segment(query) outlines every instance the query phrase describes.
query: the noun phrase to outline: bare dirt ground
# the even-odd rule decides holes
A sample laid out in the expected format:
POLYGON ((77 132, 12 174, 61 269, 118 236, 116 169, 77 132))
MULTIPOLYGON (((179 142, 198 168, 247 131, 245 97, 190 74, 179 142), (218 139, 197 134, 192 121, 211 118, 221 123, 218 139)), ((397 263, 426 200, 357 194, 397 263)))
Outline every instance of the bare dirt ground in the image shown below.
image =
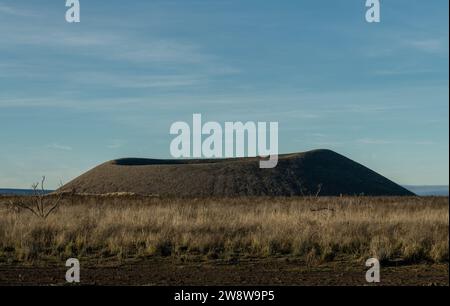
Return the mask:
MULTIPOLYGON (((363 262, 355 262, 343 260, 337 260, 330 263, 314 265, 309 267, 303 262, 295 259, 283 258, 234 260, 224 261, 194 262, 183 262, 169 258, 160 258, 121 263, 103 263, 99 265, 90 263, 85 266, 81 262, 81 285, 123 285, 154 286, 167 285, 171 286, 210 285, 284 285, 317 286, 345 286, 350 285, 363 286, 368 285, 365 280, 366 267, 363 262)), ((449 286, 449 264, 424 264, 404 265, 400 264, 381 267, 381 285, 392 285, 407 286, 414 285, 425 286, 438 285, 449 286)), ((65 273, 66 269, 63 262, 48 264, 44 266, 8 265, 0 265, 0 285, 65 285, 65 273)))

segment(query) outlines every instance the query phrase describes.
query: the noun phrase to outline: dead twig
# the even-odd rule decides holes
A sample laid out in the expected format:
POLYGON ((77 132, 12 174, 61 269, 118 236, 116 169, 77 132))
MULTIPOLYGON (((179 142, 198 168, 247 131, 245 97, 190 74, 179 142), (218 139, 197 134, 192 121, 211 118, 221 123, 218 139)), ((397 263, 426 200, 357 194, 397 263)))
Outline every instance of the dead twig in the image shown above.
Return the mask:
POLYGON ((10 208, 18 212, 21 210, 25 210, 29 211, 34 215, 40 218, 45 219, 58 208, 61 202, 64 193, 55 193, 56 198, 52 195, 47 195, 45 189, 45 176, 43 176, 40 182, 32 184, 33 196, 29 197, 24 197, 17 200, 9 200, 10 208))

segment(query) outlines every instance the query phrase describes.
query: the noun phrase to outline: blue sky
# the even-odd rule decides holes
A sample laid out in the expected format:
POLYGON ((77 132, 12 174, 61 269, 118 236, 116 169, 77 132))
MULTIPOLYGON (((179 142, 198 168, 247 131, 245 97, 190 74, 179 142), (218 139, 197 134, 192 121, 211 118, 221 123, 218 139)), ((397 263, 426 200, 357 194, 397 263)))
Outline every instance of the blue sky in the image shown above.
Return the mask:
POLYGON ((448 0, 421 1, 411 0, 382 1, 381 24, 365 23, 365 0, 225 1, 148 1, 81 0, 81 24, 68 24, 65 20, 65 1, 0 0, 0 187, 27 188, 45 174, 52 189, 59 181, 66 182, 103 161, 126 156, 170 158, 169 146, 173 136, 169 135, 169 126, 176 121, 190 121, 194 112, 202 113, 205 121, 279 121, 280 153, 303 151, 318 148, 329 148, 347 156, 402 184, 449 184, 449 103, 448 0))

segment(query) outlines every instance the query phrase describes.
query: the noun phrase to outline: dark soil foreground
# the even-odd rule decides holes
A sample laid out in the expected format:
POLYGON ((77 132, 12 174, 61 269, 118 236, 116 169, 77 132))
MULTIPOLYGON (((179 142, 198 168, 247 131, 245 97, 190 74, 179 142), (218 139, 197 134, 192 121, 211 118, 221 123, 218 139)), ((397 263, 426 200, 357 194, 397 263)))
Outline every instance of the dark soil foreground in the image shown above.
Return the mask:
MULTIPOLYGON (((368 285, 365 280, 366 268, 362 262, 338 261, 309 267, 299 260, 274 258, 270 259, 199 262, 191 262, 185 263, 171 259, 154 259, 135 262, 129 262, 118 265, 113 263, 97 265, 91 263, 84 266, 81 261, 81 285, 148 285, 152 286, 167 285, 181 286, 198 285, 270 285, 331 286, 350 285, 363 286, 368 285)), ((406 265, 400 264, 381 267, 381 285, 409 286, 414 285, 426 286, 437 285, 449 286, 449 264, 422 264, 406 265)), ((0 265, 0 285, 65 285, 65 266, 62 262, 60 265, 53 264, 39 267, 18 265, 0 265)))

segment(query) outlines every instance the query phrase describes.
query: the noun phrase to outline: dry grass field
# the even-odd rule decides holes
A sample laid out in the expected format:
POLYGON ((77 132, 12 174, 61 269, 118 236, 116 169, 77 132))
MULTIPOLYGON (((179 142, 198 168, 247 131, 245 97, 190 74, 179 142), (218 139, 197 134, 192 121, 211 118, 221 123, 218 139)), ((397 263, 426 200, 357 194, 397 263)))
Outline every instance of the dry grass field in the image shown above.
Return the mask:
POLYGON ((139 258, 154 256, 188 257, 192 256, 212 259, 249 256, 262 258, 278 255, 302 257, 312 264, 316 262, 331 261, 338 256, 344 255, 356 259, 376 257, 383 261, 399 260, 412 263, 423 262, 448 262, 448 247, 449 211, 448 198, 420 198, 416 197, 398 198, 347 197, 339 198, 251 198, 217 199, 165 199, 130 196, 74 196, 65 199, 59 208, 45 220, 39 218, 24 210, 18 211, 2 204, 0 216, 0 262, 20 261, 24 262, 67 257, 105 258, 114 257, 118 259, 139 258))
POLYGON ((308 284, 312 285, 337 284, 364 284, 365 260, 371 257, 379 258, 384 268, 384 284, 448 284, 449 210, 448 197, 333 197, 190 199, 145 197, 125 194, 104 196, 71 195, 64 197, 59 207, 46 219, 37 217, 29 211, 12 207, 7 203, 30 198, 16 197, 0 197, 0 284, 45 284, 64 283, 64 263, 67 258, 76 257, 85 265, 84 277, 94 284, 182 284, 186 285, 231 284, 308 284))

